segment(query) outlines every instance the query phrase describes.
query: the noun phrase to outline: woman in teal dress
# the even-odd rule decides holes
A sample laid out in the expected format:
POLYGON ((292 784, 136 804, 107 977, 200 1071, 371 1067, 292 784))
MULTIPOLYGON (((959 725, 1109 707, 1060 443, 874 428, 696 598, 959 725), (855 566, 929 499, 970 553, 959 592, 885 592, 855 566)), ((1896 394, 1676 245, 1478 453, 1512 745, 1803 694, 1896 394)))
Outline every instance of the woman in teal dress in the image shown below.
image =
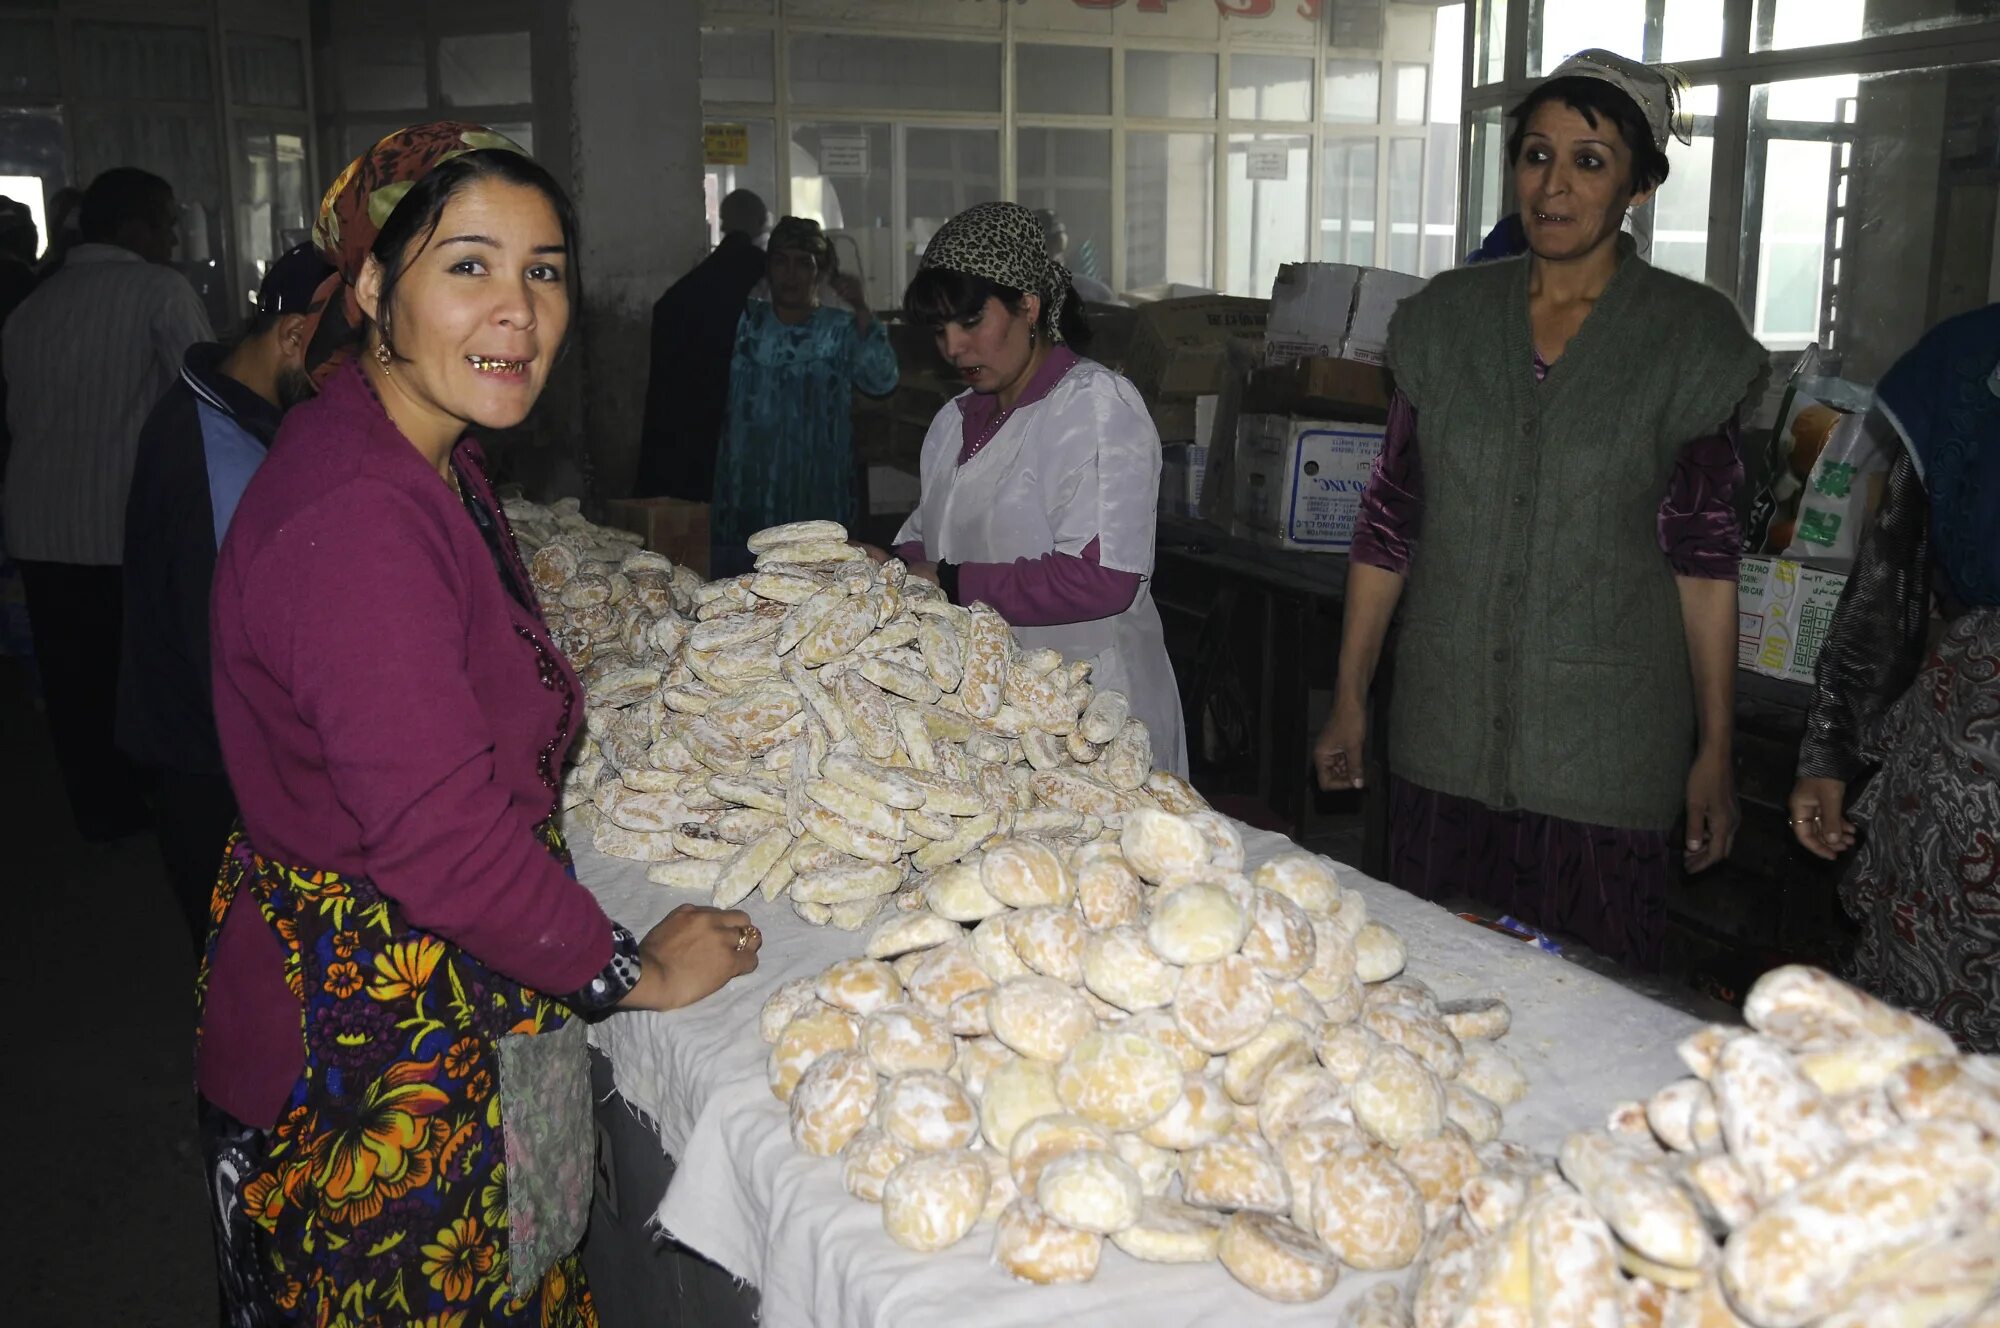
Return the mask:
POLYGON ((773 228, 768 243, 769 300, 751 299, 738 325, 711 515, 712 578, 748 571, 747 537, 766 526, 808 519, 828 519, 851 525, 856 514, 851 418, 853 390, 881 397, 896 388, 899 367, 884 328, 869 312, 859 280, 836 270, 829 241, 817 222, 786 216, 773 228), (821 282, 828 280, 852 312, 820 307, 821 282))

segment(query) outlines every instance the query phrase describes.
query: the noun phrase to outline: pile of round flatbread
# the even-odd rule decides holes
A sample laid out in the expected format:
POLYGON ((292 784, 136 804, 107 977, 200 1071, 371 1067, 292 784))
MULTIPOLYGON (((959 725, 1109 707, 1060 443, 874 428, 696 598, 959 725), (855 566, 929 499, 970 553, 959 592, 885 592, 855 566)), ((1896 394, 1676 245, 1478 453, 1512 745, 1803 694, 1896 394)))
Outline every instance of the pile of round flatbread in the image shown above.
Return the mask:
POLYGON ((1295 851, 1246 872, 1242 840, 1222 816, 1128 811, 1119 830, 1082 845, 1017 834, 930 873, 869 934, 863 954, 778 988, 762 1010, 772 1091, 788 1105, 796 1147, 838 1162, 850 1193, 881 1206, 887 1234, 914 1251, 940 1251, 990 1221, 995 1261, 1016 1277, 1043 1284, 1093 1277, 1107 1242, 1140 1261, 1223 1264, 1244 1285, 1277 1301, 1310 1301, 1328 1294, 1342 1271, 1407 1268, 1472 1179, 1517 1157, 1498 1141, 1503 1109, 1526 1091, 1522 1071, 1496 1043, 1509 1027, 1508 1007, 1493 998, 1445 1001, 1404 972, 1405 946, 1326 860, 1295 851))
POLYGON ((957 607, 893 558, 877 566, 833 522, 802 522, 753 535, 754 573, 709 583, 570 511, 516 502, 507 507, 554 636, 585 682, 587 733, 563 782, 564 829, 573 836, 589 831, 599 852, 648 862, 656 884, 706 892, 718 906, 732 907, 753 892, 787 897, 805 920, 857 931, 874 919, 899 888, 1017 833, 1036 834, 1070 846, 1093 841, 1133 810, 1195 811, 1207 805, 1182 779, 1152 769, 1151 738, 1122 693, 1091 686, 1089 664, 1066 664, 1055 650, 1022 651, 1004 620, 985 606, 957 607))

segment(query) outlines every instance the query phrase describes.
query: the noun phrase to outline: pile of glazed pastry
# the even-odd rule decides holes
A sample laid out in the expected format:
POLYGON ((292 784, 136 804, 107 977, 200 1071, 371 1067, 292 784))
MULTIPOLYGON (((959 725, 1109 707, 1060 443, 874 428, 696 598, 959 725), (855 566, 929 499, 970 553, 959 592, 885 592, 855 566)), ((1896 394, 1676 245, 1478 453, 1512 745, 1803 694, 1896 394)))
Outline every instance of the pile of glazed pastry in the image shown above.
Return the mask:
POLYGON ((1570 1135, 1553 1163, 1519 1154, 1469 1182, 1448 1222, 1432 1236, 1416 1279, 1410 1321, 1421 1328, 2000 1328, 2000 1060, 1958 1055, 1944 1032, 1811 968, 1776 969, 1758 982, 1745 1003, 1748 1028, 1711 1025, 1682 1042, 1678 1052, 1693 1075, 1613 1111, 1605 1130, 1570 1135))
POLYGON ((767 900, 786 895, 807 921, 859 930, 919 873, 937 871, 1015 833, 1035 833, 1069 846, 1091 842, 1133 810, 1195 811, 1207 806, 1182 779, 1152 769, 1151 739, 1121 693, 1091 687, 1088 664, 1066 665, 1055 650, 1022 651, 998 613, 953 605, 893 559, 877 567, 832 523, 810 521, 753 535, 755 573, 707 583, 575 515, 508 507, 557 643, 578 668, 587 690, 587 734, 564 781, 565 829, 592 831, 599 852, 652 862, 648 878, 667 887, 702 890, 728 908, 759 889, 767 900))
POLYGON ((1405 947, 1322 858, 1291 852, 1245 875, 1242 841, 1223 817, 1142 810, 1125 813, 1121 832, 1080 846, 1017 835, 934 872, 869 934, 864 954, 780 987, 762 1011, 772 1090, 788 1107, 796 1147, 838 1161, 851 1194, 881 1204, 886 1232, 905 1247, 928 1253, 951 1246, 990 1219, 995 1261, 1018 1278, 1047 1284, 1091 1279, 1107 1240, 1141 1261, 1222 1264, 1244 1284, 1273 1300, 1303 1302, 1327 1295, 1342 1269, 1404 1269, 1486 1166, 1507 1105, 1526 1091, 1521 1070, 1495 1042, 1509 1027, 1508 1008, 1491 998, 1446 1002, 1403 973, 1405 947))

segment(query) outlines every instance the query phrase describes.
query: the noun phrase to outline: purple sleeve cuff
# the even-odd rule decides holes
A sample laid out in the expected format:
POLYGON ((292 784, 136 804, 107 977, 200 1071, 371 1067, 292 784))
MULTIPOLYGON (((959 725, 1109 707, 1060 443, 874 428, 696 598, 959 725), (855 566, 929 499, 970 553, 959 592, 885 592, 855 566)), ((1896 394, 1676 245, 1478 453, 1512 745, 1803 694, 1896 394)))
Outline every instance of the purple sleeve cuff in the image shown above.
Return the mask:
POLYGON ((914 565, 928 560, 923 542, 919 541, 910 541, 894 546, 891 552, 907 565, 914 565))
POLYGON ((1013 626, 1048 626, 1104 619, 1122 612, 1133 604, 1143 579, 1138 573, 1104 568, 1099 564, 1100 540, 1092 539, 1080 556, 1054 552, 1032 559, 1020 559, 1010 563, 966 563, 959 566, 960 601, 964 603, 985 602, 1013 626))
POLYGON ((1744 479, 1737 418, 1733 417, 1713 433, 1693 440, 1683 449, 1676 463, 1658 513, 1658 540, 1675 574, 1698 579, 1733 580, 1738 576, 1743 533, 1734 501, 1744 479))
POLYGON ((1423 502, 1417 440, 1417 411, 1400 391, 1391 403, 1383 449, 1362 497, 1350 553, 1351 560, 1399 574, 1407 573, 1421 526, 1423 502))

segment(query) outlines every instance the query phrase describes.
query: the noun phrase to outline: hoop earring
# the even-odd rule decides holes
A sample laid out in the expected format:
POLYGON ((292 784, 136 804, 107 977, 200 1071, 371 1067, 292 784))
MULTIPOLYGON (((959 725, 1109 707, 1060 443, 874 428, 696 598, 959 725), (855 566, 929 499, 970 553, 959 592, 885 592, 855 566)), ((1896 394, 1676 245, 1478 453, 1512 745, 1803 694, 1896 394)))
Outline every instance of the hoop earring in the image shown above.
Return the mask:
POLYGON ((379 366, 386 371, 391 367, 394 354, 387 341, 378 341, 374 356, 379 366))

